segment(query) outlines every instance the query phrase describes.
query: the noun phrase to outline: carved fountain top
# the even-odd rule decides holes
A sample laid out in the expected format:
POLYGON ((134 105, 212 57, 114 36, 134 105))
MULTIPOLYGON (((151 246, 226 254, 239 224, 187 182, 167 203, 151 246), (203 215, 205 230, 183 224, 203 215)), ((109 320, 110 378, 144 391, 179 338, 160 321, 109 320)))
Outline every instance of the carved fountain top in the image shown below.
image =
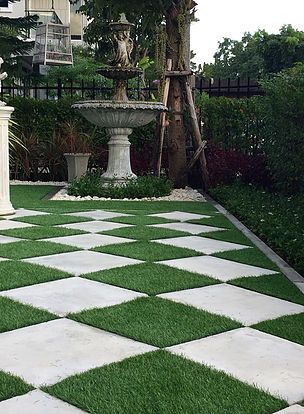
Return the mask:
MULTIPOLYGON (((5 72, 1 72, 1 67, 4 62, 4 61, 1 56, 0 59, 0 82, 7 78, 8 76, 9 75, 5 72)), ((5 106, 6 104, 6 103, 0 100, 0 106, 5 106)))

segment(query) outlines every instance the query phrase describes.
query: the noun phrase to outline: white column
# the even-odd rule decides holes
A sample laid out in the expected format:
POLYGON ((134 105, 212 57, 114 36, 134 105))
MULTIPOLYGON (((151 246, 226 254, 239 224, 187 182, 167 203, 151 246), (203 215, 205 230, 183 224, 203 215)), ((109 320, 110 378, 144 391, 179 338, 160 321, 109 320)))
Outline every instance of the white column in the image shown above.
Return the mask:
POLYGON ((14 209, 10 201, 9 176, 9 152, 8 129, 8 123, 11 115, 15 108, 0 105, 0 215, 6 215, 13 214, 15 210, 14 209))

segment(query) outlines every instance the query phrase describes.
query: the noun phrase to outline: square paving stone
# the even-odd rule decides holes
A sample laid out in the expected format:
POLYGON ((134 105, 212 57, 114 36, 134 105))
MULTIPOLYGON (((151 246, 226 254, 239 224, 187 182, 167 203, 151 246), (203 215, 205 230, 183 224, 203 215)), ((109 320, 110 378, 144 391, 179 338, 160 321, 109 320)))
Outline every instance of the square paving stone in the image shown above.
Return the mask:
POLYGON ((21 208, 19 209, 17 209, 14 214, 6 216, 4 216, 4 218, 9 219, 21 218, 25 217, 34 216, 48 215, 50 213, 38 211, 33 210, 29 210, 21 208))
POLYGON ((163 240, 154 240, 155 242, 163 244, 168 245, 191 249, 206 254, 212 254, 218 252, 233 250, 239 250, 248 248, 250 247, 234 243, 227 242, 196 236, 188 236, 186 237, 171 238, 163 240))
POLYGON ((294 405, 282 410, 281 410, 273 414, 304 414, 304 407, 303 407, 299 405, 294 405))
MULTIPOLYGON (((133 239, 122 238, 113 236, 94 234, 90 233, 90 234, 77 235, 64 237, 57 237, 50 240, 54 243, 65 244, 77 247, 84 249, 89 249, 94 248, 100 246, 104 246, 108 245, 125 243, 130 242, 134 242, 133 239)), ((48 239, 43 240, 48 242, 48 239)), ((1 237, 0 240, 1 243, 1 237)))
POLYGON ((216 315, 188 306, 171 301, 155 297, 144 297, 118 305, 101 309, 97 308, 79 313, 69 315, 69 317, 79 322, 122 335, 154 346, 163 347, 211 335, 228 330, 238 328, 242 325, 226 317, 216 315))
POLYGON ((205 225, 201 225, 188 223, 178 222, 180 223, 170 223, 151 225, 153 227, 164 228, 168 229, 181 231, 186 232, 197 235, 201 233, 205 233, 217 231, 226 230, 225 229, 217 227, 213 227, 205 225))
POLYGON ((1 220, 0 223, 0 231, 12 229, 22 228, 33 227, 34 225, 26 223, 19 222, 10 220, 1 220))
POLYGON ((119 217, 126 217, 131 215, 119 212, 115 212, 100 210, 95 210, 93 211, 79 212, 73 213, 69 213, 66 215, 76 216, 94 219, 95 220, 105 220, 114 218, 119 217))
POLYGON ((66 319, 60 319, 8 332, 0 335, 0 367, 3 371, 12 373, 22 378, 28 383, 37 387, 54 384, 67 377, 90 369, 122 360, 129 357, 154 350, 151 346, 91 327, 66 319))
POLYGON ((95 221, 91 221, 89 222, 76 223, 70 224, 65 224, 57 226, 59 227, 63 227, 67 228, 80 230, 91 233, 95 233, 112 230, 126 227, 130 227, 130 225, 126 224, 117 223, 111 222, 95 221))
POLYGON ((172 211, 174 212, 164 213, 151 214, 148 216, 154 217, 158 217, 176 221, 180 221, 182 222, 191 220, 196 219, 206 218, 210 218, 212 216, 197 214, 184 212, 178 211, 172 211))
POLYGON ((24 260, 24 261, 49 267, 51 267, 70 273, 76 276, 83 274, 95 272, 101 270, 141 263, 141 261, 123 257, 88 251, 76 251, 78 252, 65 253, 34 258, 24 260))
POLYGON ((274 319, 281 316, 296 314, 304 312, 304 306, 299 305, 269 296, 247 290, 226 284, 211 286, 158 295, 161 297, 183 303, 189 305, 217 314, 226 316, 236 320, 247 326, 270 319, 274 319))
POLYGON ((71 405, 49 395, 39 390, 34 390, 25 395, 16 397, 2 402, 0 405, 0 414, 67 414, 86 414, 85 412, 71 405))
POLYGON ((167 349, 176 354, 182 355, 195 361, 215 368, 231 375, 247 383, 254 385, 268 391, 273 395, 285 399, 290 404, 300 401, 304 398, 304 347, 286 340, 248 328, 239 329, 191 342, 171 347, 167 349))
POLYGON ((49 282, 31 286, 10 290, 0 293, 0 296, 8 297, 14 300, 40 308, 45 309, 60 316, 64 316, 69 313, 75 312, 79 312, 85 309, 91 309, 96 307, 101 308, 118 304, 138 298, 146 295, 129 290, 85 279, 76 277, 72 278, 49 282))
POLYGON ((273 270, 266 269, 249 265, 239 263, 227 260, 209 256, 201 256, 195 257, 163 261, 160 263, 180 269, 213 277, 225 282, 234 279, 242 277, 258 276, 278 273, 273 270))
POLYGON ((0 244, 12 243, 14 242, 21 241, 21 239, 12 237, 4 236, 0 235, 0 244))

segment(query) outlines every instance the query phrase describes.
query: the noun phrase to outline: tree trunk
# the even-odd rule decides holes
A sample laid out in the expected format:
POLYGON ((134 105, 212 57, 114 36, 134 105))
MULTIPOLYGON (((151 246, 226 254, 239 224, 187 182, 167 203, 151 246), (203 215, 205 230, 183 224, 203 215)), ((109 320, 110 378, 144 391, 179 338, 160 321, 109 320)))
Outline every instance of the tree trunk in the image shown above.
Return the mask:
MULTIPOLYGON (((168 128, 168 149, 169 171, 169 177, 173 182, 176 187, 184 187, 187 183, 187 179, 185 172, 187 167, 186 152, 186 135, 184 119, 184 98, 182 85, 179 78, 175 77, 171 79, 171 84, 168 101, 169 115, 170 124, 168 128)), ((172 71, 180 71, 185 69, 184 56, 180 56, 181 48, 181 42, 185 41, 181 35, 178 19, 183 9, 184 0, 177 0, 168 8, 166 15, 167 47, 167 59, 172 59, 172 71)))

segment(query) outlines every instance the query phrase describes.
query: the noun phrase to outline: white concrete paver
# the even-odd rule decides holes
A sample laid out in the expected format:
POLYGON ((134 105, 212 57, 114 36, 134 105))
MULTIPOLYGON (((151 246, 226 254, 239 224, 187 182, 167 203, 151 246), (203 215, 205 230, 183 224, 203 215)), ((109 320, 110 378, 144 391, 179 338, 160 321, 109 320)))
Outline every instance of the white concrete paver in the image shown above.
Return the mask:
POLYGON ((23 228, 34 227, 34 225, 26 223, 9 220, 0 220, 0 230, 4 230, 17 229, 23 228))
POLYGON ((249 328, 241 328, 199 340, 171 347, 167 350, 176 354, 182 355, 195 361, 215 368, 223 371, 237 378, 242 381, 259 387, 269 392, 273 395, 285 399, 289 404, 293 404, 304 399, 304 365, 299 361, 304 361, 304 346, 249 328))
POLYGON ((101 308, 118 304, 138 298, 147 295, 110 285, 76 277, 75 277, 19 288, 10 290, 0 293, 0 296, 8 297, 14 300, 40 308, 47 310, 60 316, 64 316, 70 313, 75 313, 86 309, 101 308))
POLYGON ((163 228, 168 229, 182 231, 197 235, 198 234, 203 233, 207 233, 217 231, 222 231, 226 230, 226 229, 204 225, 195 224, 189 223, 180 222, 176 223, 170 223, 151 225, 153 227, 163 228))
POLYGON ((158 217, 176 221, 180 221, 182 222, 196 219, 209 218, 212 216, 206 215, 198 214, 179 211, 172 211, 174 212, 164 213, 151 214, 148 216, 154 217, 158 217))
POLYGON ((114 212, 101 210, 94 210, 92 211, 81 212, 71 213, 67 213, 66 215, 82 217, 89 218, 96 220, 105 220, 119 217, 123 217, 132 216, 129 214, 122 213, 118 212, 114 212))
POLYGON ((41 265, 58 269, 67 272, 76 276, 107 269, 126 266, 128 265, 142 263, 141 261, 134 259, 95 252, 87 251, 75 251, 77 252, 63 253, 54 255, 44 256, 34 258, 24 259, 23 261, 41 265))
POLYGON ((180 237, 165 239, 155 240, 153 241, 162 244, 175 246, 185 248, 191 249, 206 254, 213 254, 219 252, 247 249, 250 248, 249 246, 228 242, 216 240, 204 237, 194 236, 188 236, 186 237, 180 237))
POLYGON ((54 384, 72 375, 97 367, 119 361, 126 358, 154 350, 154 347, 82 324, 68 319, 60 319, 0 334, 0 369, 6 372, 14 374, 22 378, 28 383, 37 387, 54 384))
POLYGON ((186 304, 217 314, 226 316, 236 320, 247 326, 263 321, 276 318, 287 315, 296 314, 304 312, 304 306, 293 303, 266 295, 251 291, 238 287, 225 284, 223 284, 163 294, 157 296, 186 304))
POLYGON ((204 275, 210 276, 225 282, 238 278, 243 277, 257 276, 274 274, 278 273, 276 271, 262 268, 215 257, 207 256, 197 256, 188 258, 160 261, 159 263, 167 265, 176 268, 204 275))
POLYGON ((91 221, 89 222, 85 222, 68 224, 64 224, 56 226, 54 227, 61 227, 85 231, 85 232, 94 233, 122 228, 127 227, 131 227, 131 225, 125 224, 108 222, 100 221, 91 221))
POLYGON ((23 240, 21 239, 12 237, 4 236, 0 235, 0 244, 4 244, 11 243, 23 240))
MULTIPOLYGON (((73 246, 84 249, 91 249, 96 247, 109 245, 114 244, 119 244, 131 242, 135 241, 134 239, 130 239, 112 236, 91 233, 89 234, 84 234, 69 236, 45 239, 41 241, 52 241, 50 242, 73 246)), ((0 238, 0 244, 1 242, 1 236, 0 238)))
POLYGON ((291 406, 285 409, 275 413, 273 414, 304 414, 304 407, 301 406, 296 404, 296 405, 291 406))
POLYGON ((85 412, 75 407, 49 395, 39 390, 35 390, 24 395, 0 402, 0 414, 86 414, 85 412))
POLYGON ((49 215, 50 213, 33 210, 29 210, 21 208, 19 209, 17 209, 14 214, 6 216, 4 216, 4 218, 9 219, 21 218, 25 217, 38 216, 45 215, 49 215))

